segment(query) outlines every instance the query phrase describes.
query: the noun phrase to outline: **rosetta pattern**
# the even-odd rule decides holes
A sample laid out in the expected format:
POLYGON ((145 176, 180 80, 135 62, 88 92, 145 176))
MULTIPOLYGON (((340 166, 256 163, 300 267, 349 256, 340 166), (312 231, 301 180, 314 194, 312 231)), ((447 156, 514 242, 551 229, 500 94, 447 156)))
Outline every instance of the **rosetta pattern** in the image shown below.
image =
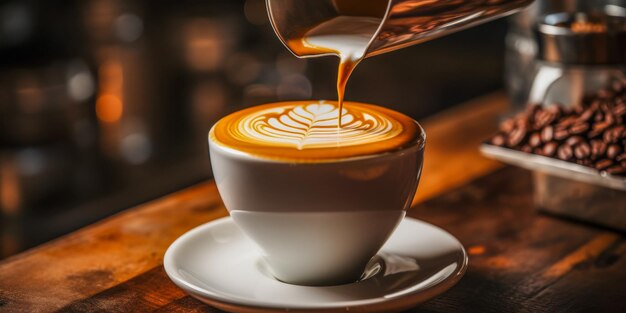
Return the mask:
POLYGON ((292 147, 299 149, 342 147, 380 142, 397 136, 402 130, 402 125, 386 116, 376 112, 369 112, 365 109, 348 109, 344 108, 341 117, 342 128, 338 128, 338 109, 336 105, 320 101, 320 102, 294 106, 273 108, 259 111, 242 118, 231 131, 233 135, 243 141, 261 143, 265 145, 292 147))

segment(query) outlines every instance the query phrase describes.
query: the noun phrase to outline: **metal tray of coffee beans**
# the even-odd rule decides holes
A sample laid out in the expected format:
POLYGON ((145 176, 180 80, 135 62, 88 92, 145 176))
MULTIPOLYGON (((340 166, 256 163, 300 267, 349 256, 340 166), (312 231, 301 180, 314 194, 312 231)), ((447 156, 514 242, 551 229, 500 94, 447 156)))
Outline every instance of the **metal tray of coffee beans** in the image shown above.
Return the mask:
POLYGON ((626 82, 617 82, 610 88, 584 98, 581 104, 573 107, 566 107, 558 104, 545 106, 531 105, 523 112, 502 122, 498 132, 482 144, 481 151, 486 156, 514 165, 534 171, 534 196, 535 204, 540 210, 626 231, 626 82))
POLYGON ((587 183, 591 183, 600 186, 626 191, 626 177, 609 174, 605 171, 599 171, 594 168, 539 155, 533 154, 496 146, 489 144, 483 144, 480 151, 485 155, 503 162, 531 170, 539 171, 548 174, 587 183))

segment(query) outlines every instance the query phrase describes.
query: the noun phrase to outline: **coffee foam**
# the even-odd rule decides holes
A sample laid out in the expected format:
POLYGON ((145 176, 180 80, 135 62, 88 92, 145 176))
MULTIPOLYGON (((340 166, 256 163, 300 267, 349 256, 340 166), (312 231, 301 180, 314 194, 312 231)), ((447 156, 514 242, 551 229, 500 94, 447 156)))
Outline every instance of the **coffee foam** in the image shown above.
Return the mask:
POLYGON ((341 128, 336 125, 340 110, 336 101, 294 101, 262 105, 239 111, 225 117, 214 126, 210 133, 211 138, 217 143, 226 147, 249 154, 272 159, 288 159, 314 162, 323 160, 359 157, 391 151, 419 142, 423 142, 422 131, 412 119, 402 114, 381 107, 353 102, 345 102, 349 104, 341 111, 341 128))

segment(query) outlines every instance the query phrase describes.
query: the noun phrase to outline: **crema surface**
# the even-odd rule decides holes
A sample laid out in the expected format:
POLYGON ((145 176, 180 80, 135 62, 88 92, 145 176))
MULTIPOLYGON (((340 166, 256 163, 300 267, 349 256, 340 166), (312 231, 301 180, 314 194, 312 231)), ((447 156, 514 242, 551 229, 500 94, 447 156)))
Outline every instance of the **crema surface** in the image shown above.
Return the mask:
POLYGON ((339 113, 339 105, 334 101, 292 101, 257 106, 234 113, 223 118, 211 129, 210 136, 216 144, 248 154, 273 159, 304 161, 311 162, 365 156, 392 151, 414 144, 423 143, 424 137, 422 130, 411 118, 397 112, 377 106, 353 102, 346 102, 346 106, 339 113), (337 116, 341 116, 341 128, 337 123, 337 116))

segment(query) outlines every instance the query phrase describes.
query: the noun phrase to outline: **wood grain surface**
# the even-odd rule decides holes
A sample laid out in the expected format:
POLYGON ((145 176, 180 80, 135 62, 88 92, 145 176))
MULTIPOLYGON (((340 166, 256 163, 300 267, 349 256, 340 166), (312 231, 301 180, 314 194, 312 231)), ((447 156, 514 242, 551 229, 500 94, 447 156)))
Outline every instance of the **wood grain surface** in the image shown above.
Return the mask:
MULTIPOLYGON (((465 276, 458 285, 440 296, 409 311, 411 312, 626 312, 626 304, 623 300, 626 290, 626 237, 614 232, 537 213, 532 206, 532 193, 529 173, 520 169, 507 167, 413 207, 409 215, 443 227, 461 240, 470 255, 470 266, 465 276)), ((133 278, 87 298, 75 301, 61 308, 60 312, 143 312, 150 311, 173 312, 221 312, 186 295, 168 280, 161 266, 157 266, 133 278)))
MULTIPOLYGON (((625 278, 615 267, 624 251, 623 238, 616 234, 536 215, 530 202, 529 179, 524 171, 506 170, 472 184, 467 183, 501 167, 499 163, 480 157, 477 145, 495 130, 497 117, 504 112, 506 106, 504 94, 493 94, 457 107, 423 122, 427 135, 426 153, 423 175, 411 214, 448 229, 461 239, 472 255, 471 269, 458 287, 420 308, 427 311, 453 311, 465 309, 464 304, 480 303, 485 310, 497 309, 519 311, 525 306, 535 308, 554 300, 549 296, 568 288, 566 283, 571 279, 581 293, 603 279, 578 275, 577 269, 586 266, 600 274, 611 270, 614 278, 625 278), (483 292, 490 297, 499 297, 492 308, 479 301, 483 292), (595 262, 605 267, 596 267, 595 262)), ((131 209, 73 233, 0 262, 0 311, 16 312, 87 311, 129 311, 136 312, 157 310, 186 312, 215 310, 188 297, 165 277, 162 268, 164 250, 179 236, 191 228, 226 215, 214 183, 209 181, 131 209)))
POLYGON ((419 307, 419 312, 626 312, 626 237, 622 234, 588 225, 537 213, 532 204, 531 176, 529 172, 516 168, 508 167, 419 205, 409 215, 442 227, 460 239, 469 253, 470 265, 467 273, 460 283, 443 295, 419 307))

